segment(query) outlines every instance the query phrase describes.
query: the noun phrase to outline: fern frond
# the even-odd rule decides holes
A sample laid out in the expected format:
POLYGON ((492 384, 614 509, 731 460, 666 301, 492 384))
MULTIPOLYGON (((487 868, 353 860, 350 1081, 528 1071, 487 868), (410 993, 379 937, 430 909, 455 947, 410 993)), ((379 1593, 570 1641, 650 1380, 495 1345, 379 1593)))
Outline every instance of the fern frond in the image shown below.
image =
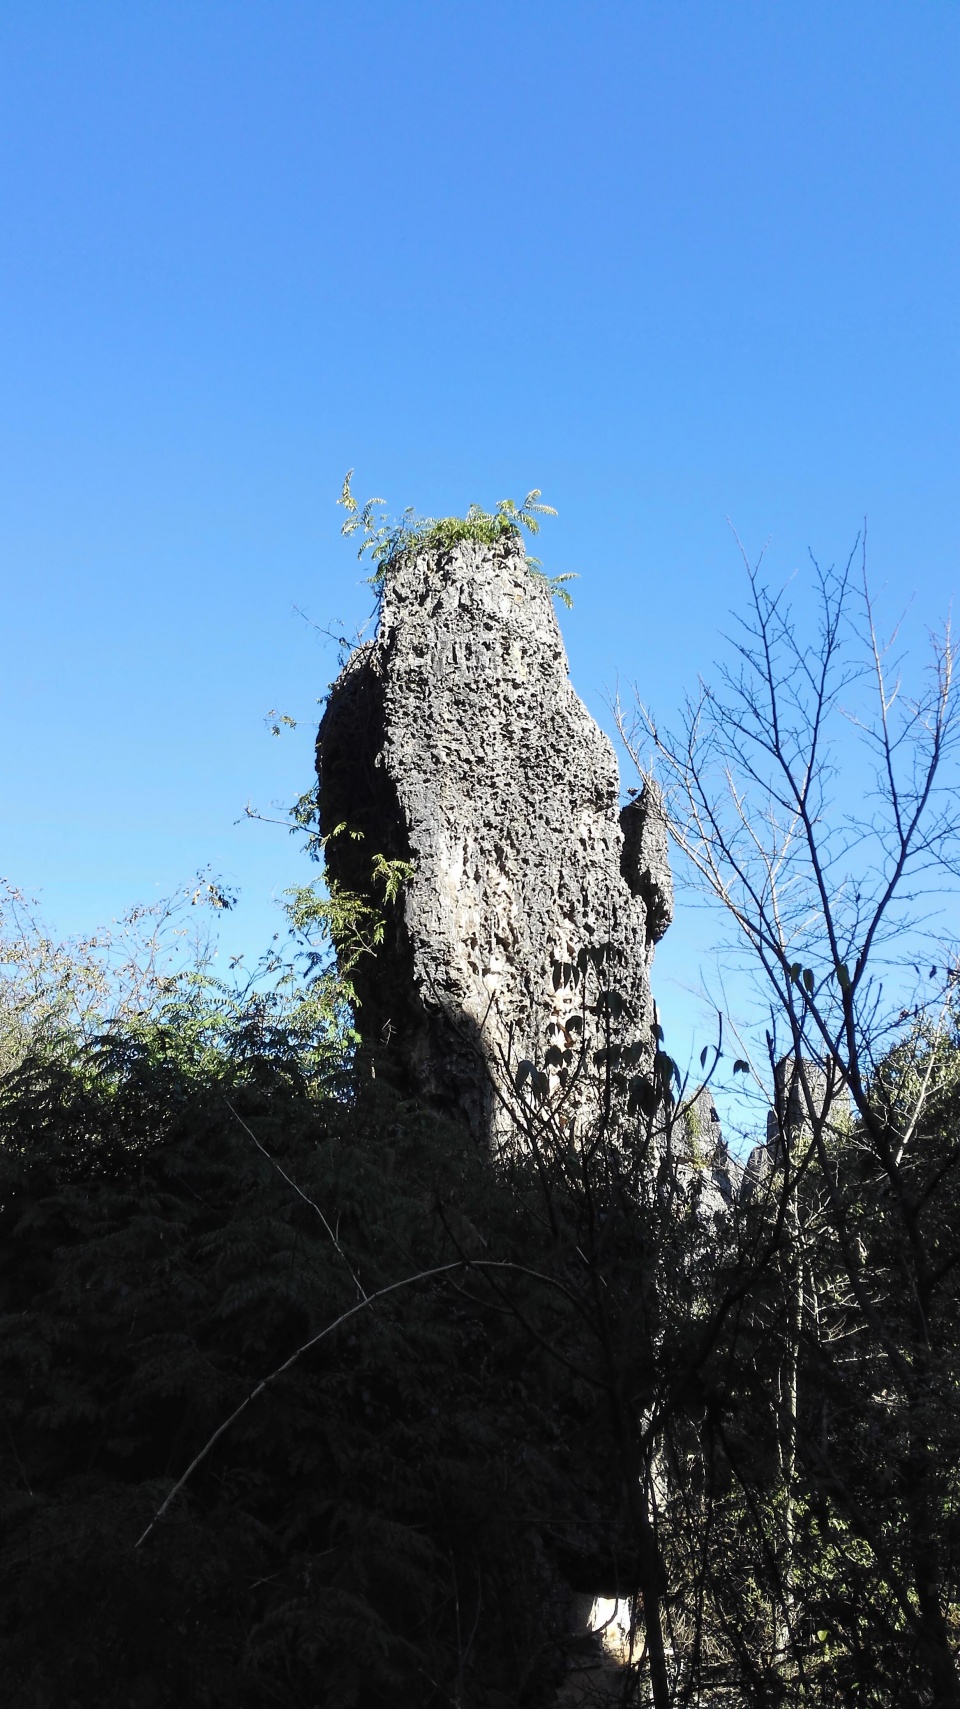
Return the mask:
POLYGON ((340 497, 336 502, 344 507, 350 512, 356 512, 357 504, 352 494, 351 487, 352 477, 355 471, 352 467, 345 476, 340 497))
POLYGON ((540 567, 540 561, 527 555, 526 566, 531 576, 546 586, 552 597, 556 598, 568 609, 573 609, 573 601, 569 593, 563 585, 573 579, 579 579, 577 572, 568 572, 552 577, 548 576, 540 567))

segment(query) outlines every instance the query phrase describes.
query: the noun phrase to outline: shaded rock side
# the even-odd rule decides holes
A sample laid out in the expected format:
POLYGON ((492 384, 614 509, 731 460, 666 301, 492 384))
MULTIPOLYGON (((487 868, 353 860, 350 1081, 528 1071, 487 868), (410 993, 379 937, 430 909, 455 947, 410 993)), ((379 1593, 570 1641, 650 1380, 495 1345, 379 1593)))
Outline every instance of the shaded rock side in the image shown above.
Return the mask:
MULTIPOLYGON (((409 553, 388 575, 376 639, 354 654, 332 689, 317 741, 323 835, 344 822, 362 838, 339 834, 326 845, 331 881, 369 895, 372 855, 413 861, 416 873, 388 915, 383 947, 355 968, 359 1028, 379 1072, 467 1120, 477 1137, 490 1137, 498 1126, 496 1086, 510 1086, 522 1058, 543 1064, 547 1047, 570 1045, 563 1024, 578 1004, 566 980, 583 952, 610 945, 603 976, 624 998, 617 1035, 650 1044, 652 1014, 648 964, 673 911, 665 825, 654 785, 621 813, 615 752, 570 685, 564 648, 548 590, 529 575, 521 540, 509 537, 493 546, 465 542, 446 552, 409 553)), ((594 1040, 588 1015, 585 1060, 594 1040)))

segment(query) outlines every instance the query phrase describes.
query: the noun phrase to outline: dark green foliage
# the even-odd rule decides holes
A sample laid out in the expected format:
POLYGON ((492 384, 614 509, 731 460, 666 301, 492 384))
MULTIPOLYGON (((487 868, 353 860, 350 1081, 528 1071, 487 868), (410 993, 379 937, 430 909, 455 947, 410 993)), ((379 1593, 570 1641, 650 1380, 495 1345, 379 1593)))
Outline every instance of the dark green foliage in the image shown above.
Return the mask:
POLYGON ((739 1688, 750 1703, 918 1709, 950 1700, 941 1682, 939 1632, 954 1649, 960 1632, 960 1425, 956 1405, 960 1371, 956 1276, 960 1257, 960 1040, 955 1023, 938 1029, 916 1028, 884 1059, 868 1092, 877 1130, 847 1115, 815 1140, 815 1123, 792 1133, 793 1186, 782 1168, 739 1216, 736 1237, 740 1263, 771 1251, 717 1340, 716 1357, 705 1367, 700 1409, 688 1408, 667 1423, 667 1449, 675 1474, 664 1541, 689 1609, 694 1587, 704 1596, 703 1648, 715 1671, 723 1653, 733 1660, 739 1688), (898 1194, 882 1161, 885 1133, 902 1136, 898 1194))
POLYGON ((482 1286, 417 1285, 358 1317, 278 1380, 219 1442, 140 1550, 133 1545, 192 1456, 258 1380, 358 1298, 350 1271, 317 1215, 252 1143, 242 1123, 334 1223, 338 1243, 365 1290, 455 1256, 477 1218, 500 1224, 506 1242, 521 1234, 511 1198, 498 1203, 488 1173, 456 1136, 415 1110, 340 1099, 308 1086, 280 1050, 196 1063, 157 1027, 66 1063, 28 1061, 4 1087, 0 1118, 2 1269, 3 1662, 7 1701, 19 1705, 206 1705, 447 1703, 462 1688, 476 1705, 544 1703, 555 1675, 565 1592, 543 1542, 545 1516, 565 1514, 570 1447, 558 1425, 557 1382, 529 1332, 482 1286))
MULTIPOLYGON (((706 1163, 686 1141, 673 1061, 660 1049, 646 1110, 618 1111, 613 1095, 630 1048, 613 1042, 590 1069, 611 1094, 609 1113, 576 1144, 519 1073, 517 1149, 494 1167, 452 1125, 353 1076, 348 1057, 259 1002, 229 1014, 202 983, 165 1010, 82 1048, 31 1053, 0 1085, 0 1465, 3 1511, 0 1640, 7 1700, 26 1709, 189 1703, 218 1709, 280 1705, 536 1707, 553 1703, 570 1649, 570 1594, 647 1594, 671 1662, 665 1703, 712 1692, 717 1702, 924 1709, 935 1701, 915 1587, 920 1559, 955 1607, 958 1571, 956 1250, 960 1039, 909 1037, 883 1064, 871 1097, 892 1131, 927 1089, 903 1164, 931 1263, 924 1384, 896 1385, 890 1354, 916 1346, 903 1220, 858 1122, 836 1123, 819 1153, 805 1140, 795 1175, 726 1219, 705 1214, 706 1163), (351 1319, 295 1361, 218 1437, 155 1526, 150 1522, 196 1456, 262 1380, 347 1311, 351 1319), (851 1294, 836 1231, 852 1227, 882 1334, 851 1294), (925 1472, 923 1537, 917 1536, 918 1466, 925 1472), (460 1267, 446 1278, 415 1279, 443 1263, 460 1267), (367 1308, 362 1296, 405 1284, 367 1308)), ((623 1680, 626 1701, 645 1701, 647 1665, 623 1680)), ((616 991, 597 997, 614 1027, 616 991)))

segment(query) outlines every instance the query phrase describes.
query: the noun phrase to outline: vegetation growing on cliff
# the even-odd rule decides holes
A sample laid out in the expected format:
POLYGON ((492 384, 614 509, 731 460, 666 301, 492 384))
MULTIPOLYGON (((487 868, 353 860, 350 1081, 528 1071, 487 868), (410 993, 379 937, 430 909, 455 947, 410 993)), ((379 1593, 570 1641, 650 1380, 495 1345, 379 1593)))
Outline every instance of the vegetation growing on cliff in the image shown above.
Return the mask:
MULTIPOLYGON (((345 478, 339 502, 349 513, 341 529, 343 536, 362 535, 358 556, 369 553, 375 567, 371 581, 379 589, 396 563, 413 548, 444 553, 464 541, 490 545, 508 537, 519 537, 523 529, 535 536, 540 530, 540 517, 557 515, 553 507, 540 503, 540 489, 531 490, 520 505, 509 499, 500 501, 492 514, 473 503, 464 517, 437 518, 421 517, 409 506, 397 521, 391 521, 383 509, 385 500, 375 496, 359 506, 351 490, 352 468, 345 478)), ((545 574, 537 558, 526 556, 527 570, 569 609, 573 602, 565 584, 577 577, 573 571, 552 577, 545 574)))

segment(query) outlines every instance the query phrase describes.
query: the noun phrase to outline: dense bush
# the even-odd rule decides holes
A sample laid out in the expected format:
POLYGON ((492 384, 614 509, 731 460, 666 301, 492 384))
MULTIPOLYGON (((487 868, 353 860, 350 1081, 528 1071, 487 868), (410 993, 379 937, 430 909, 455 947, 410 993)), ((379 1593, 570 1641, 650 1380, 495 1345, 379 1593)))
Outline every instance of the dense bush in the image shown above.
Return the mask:
POLYGON ((500 1253, 526 1240, 523 1218, 456 1133, 411 1108, 309 1086, 275 1037, 265 1053, 189 1055, 174 1017, 60 1059, 28 1058, 4 1084, 0 1106, 2 1269, 3 1660, 10 1701, 25 1705, 190 1703, 215 1705, 444 1703, 463 1690, 475 1704, 546 1702, 565 1618, 562 1587, 544 1540, 550 1519, 577 1517, 569 1482, 579 1402, 513 1312, 472 1273, 409 1286, 357 1315, 275 1381, 226 1432, 140 1548, 134 1546, 168 1491, 217 1426, 273 1367, 340 1314, 381 1286, 481 1248, 473 1219, 499 1232, 500 1253))

